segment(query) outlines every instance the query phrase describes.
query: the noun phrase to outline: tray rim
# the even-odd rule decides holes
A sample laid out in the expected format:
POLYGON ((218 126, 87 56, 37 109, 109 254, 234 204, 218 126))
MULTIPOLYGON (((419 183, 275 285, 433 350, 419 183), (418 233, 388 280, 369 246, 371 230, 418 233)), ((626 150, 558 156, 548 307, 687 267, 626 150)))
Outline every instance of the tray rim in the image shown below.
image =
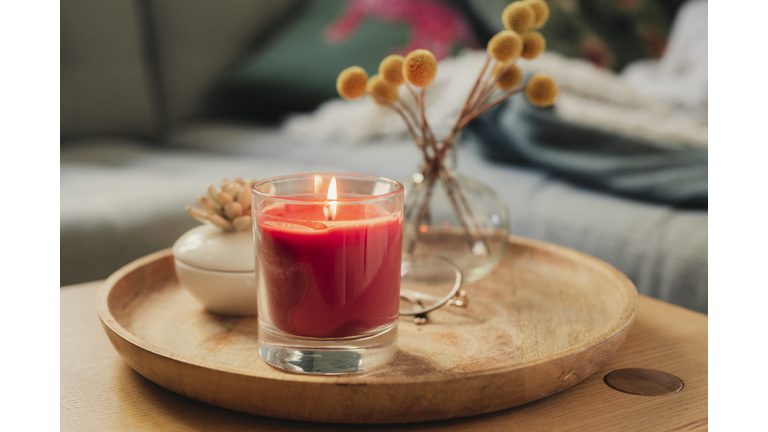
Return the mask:
POLYGON ((543 249, 549 252, 581 259, 590 262, 595 267, 616 278, 619 286, 629 291, 629 300, 621 309, 631 308, 630 314, 623 313, 619 321, 600 336, 573 347, 543 357, 509 365, 493 367, 479 371, 460 373, 407 377, 397 377, 366 379, 353 375, 321 376, 307 375, 285 372, 279 377, 272 377, 256 374, 240 369, 185 357, 144 341, 123 327, 113 316, 108 305, 109 295, 116 284, 125 276, 152 262, 172 257, 172 248, 167 248, 137 259, 127 264, 108 277, 99 289, 97 296, 97 310, 103 326, 136 348, 143 350, 167 359, 203 368, 246 377, 275 382, 286 382, 337 385, 357 385, 364 386, 373 384, 377 386, 405 384, 409 385, 432 382, 445 382, 475 378, 509 372, 527 368, 582 352, 599 345, 632 325, 639 309, 639 297, 635 286, 622 272, 604 261, 582 252, 552 243, 511 235, 506 239, 510 243, 517 243, 533 248, 543 249))

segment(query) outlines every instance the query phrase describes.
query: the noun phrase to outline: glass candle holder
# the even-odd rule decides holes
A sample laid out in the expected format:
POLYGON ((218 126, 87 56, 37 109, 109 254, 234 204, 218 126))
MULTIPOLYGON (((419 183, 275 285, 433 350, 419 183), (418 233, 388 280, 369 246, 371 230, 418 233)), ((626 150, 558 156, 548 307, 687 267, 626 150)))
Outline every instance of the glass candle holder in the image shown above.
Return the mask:
POLYGON ((399 182, 379 177, 351 174, 303 174, 270 178, 253 184, 253 215, 258 301, 260 355, 269 364, 288 371, 315 374, 348 374, 374 369, 390 362, 396 353, 402 251, 403 187, 399 182))

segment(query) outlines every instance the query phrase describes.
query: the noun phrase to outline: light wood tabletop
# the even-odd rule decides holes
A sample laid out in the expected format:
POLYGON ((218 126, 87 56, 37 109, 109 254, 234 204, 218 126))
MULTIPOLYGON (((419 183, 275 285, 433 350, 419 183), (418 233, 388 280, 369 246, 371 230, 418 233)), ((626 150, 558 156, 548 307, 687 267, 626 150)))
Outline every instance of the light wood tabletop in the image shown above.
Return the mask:
MULTIPOLYGON (((269 418, 222 409, 178 395, 145 379, 126 364, 111 345, 100 324, 96 309, 96 296, 100 281, 61 288, 61 321, 60 353, 61 391, 61 430, 227 430, 291 431, 306 430, 489 430, 515 430, 666 431, 702 431, 708 429, 708 316, 643 296, 640 297, 640 307, 633 327, 617 354, 600 370, 580 383, 558 394, 518 407, 478 416, 441 421, 391 425, 347 425, 312 423, 269 418), (607 373, 626 368, 650 369, 674 375, 682 381, 682 391, 660 396, 644 396, 617 391, 607 384, 627 389, 633 386, 626 381, 637 371, 618 372, 605 380, 607 373)), ((665 393, 651 383, 650 387, 636 386, 636 391, 654 394, 665 393)))

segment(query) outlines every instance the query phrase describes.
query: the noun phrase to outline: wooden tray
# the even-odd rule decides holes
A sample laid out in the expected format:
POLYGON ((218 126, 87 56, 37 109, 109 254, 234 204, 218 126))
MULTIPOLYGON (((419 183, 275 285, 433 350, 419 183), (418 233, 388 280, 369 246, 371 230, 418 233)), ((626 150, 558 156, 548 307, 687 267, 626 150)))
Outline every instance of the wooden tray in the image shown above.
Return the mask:
POLYGON ((170 249, 151 254, 123 267, 107 279, 98 296, 98 310, 104 329, 116 350, 133 369, 155 383, 190 398, 229 409, 273 417, 324 422, 359 423, 391 423, 435 420, 475 415, 513 407, 557 393, 576 384, 599 369, 619 349, 631 326, 639 304, 636 289, 622 273, 600 260, 561 246, 510 236, 508 252, 498 268, 486 278, 466 287, 470 298, 469 308, 446 307, 430 313, 430 323, 419 327, 403 316, 399 326, 398 357, 387 367, 363 374, 325 377, 286 373, 266 365, 258 355, 257 318, 227 318, 211 315, 178 284, 170 249))

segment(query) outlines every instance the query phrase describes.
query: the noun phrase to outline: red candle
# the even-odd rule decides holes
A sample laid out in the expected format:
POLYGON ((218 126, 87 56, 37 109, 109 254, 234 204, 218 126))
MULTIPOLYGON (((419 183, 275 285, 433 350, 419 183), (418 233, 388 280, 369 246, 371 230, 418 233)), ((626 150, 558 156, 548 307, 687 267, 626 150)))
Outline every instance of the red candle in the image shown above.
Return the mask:
POLYGON ((267 316, 260 316, 262 321, 289 335, 318 338, 339 338, 364 335, 394 322, 398 318, 402 238, 402 212, 386 212, 375 204, 347 204, 333 201, 325 205, 276 202, 259 211, 257 219, 257 253, 260 264, 259 270, 265 289, 260 301, 267 316))

